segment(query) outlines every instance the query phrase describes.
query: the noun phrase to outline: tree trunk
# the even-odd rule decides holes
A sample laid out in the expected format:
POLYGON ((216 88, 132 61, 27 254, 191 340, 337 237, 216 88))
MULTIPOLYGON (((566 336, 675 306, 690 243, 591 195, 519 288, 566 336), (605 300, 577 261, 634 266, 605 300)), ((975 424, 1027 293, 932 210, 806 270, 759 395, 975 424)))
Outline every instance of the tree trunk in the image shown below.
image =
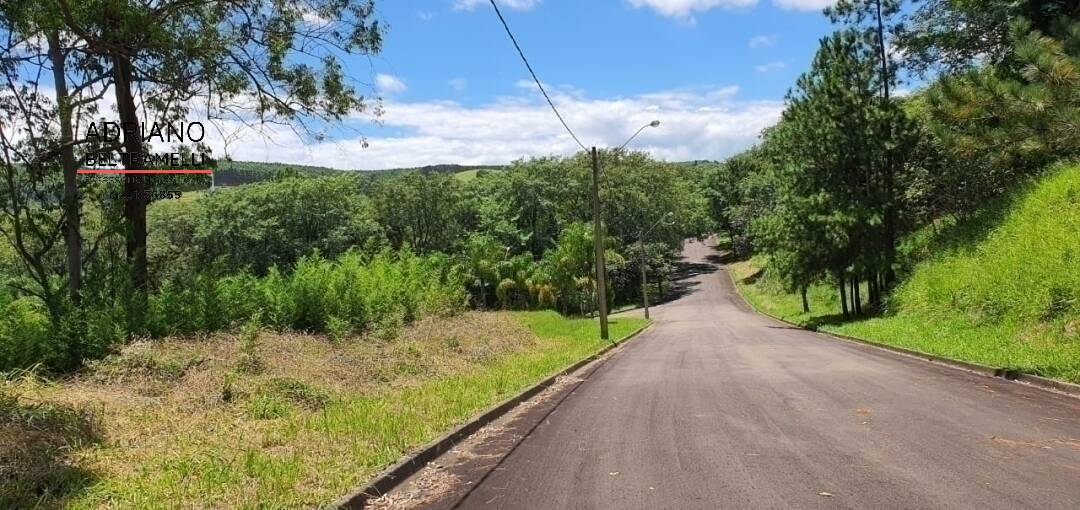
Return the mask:
MULTIPOLYGON (((135 294, 132 309, 134 313, 132 325, 136 328, 141 328, 147 300, 148 272, 146 246, 146 181, 143 175, 125 175, 123 190, 127 198, 124 204, 124 218, 127 223, 126 254, 132 270, 132 282, 135 294)), ((132 73, 130 59, 126 56, 114 51, 112 55, 114 87, 120 124, 131 131, 123 133, 123 147, 129 158, 125 165, 125 169, 137 169, 139 165, 131 160, 131 156, 140 155, 144 152, 136 109, 131 89, 132 73)))
POLYGON ((47 37, 51 62, 53 69, 53 77, 60 129, 60 143, 63 144, 60 153, 63 175, 63 206, 69 294, 72 303, 77 306, 81 298, 82 274, 81 217, 77 181, 78 164, 74 155, 72 119, 73 112, 68 94, 65 71, 66 57, 61 47, 61 41, 57 32, 50 32, 47 37))
POLYGON ((879 280, 877 271, 870 273, 870 279, 869 277, 870 284, 874 285, 874 310, 881 310, 881 285, 877 283, 879 280))
MULTIPOLYGON (((896 214, 894 184, 894 161, 891 150, 888 150, 885 156, 883 181, 885 196, 883 225, 884 229, 884 289, 889 289, 895 284, 895 273, 892 266, 895 260, 896 242, 896 214)), ((883 22, 881 0, 876 0, 877 35, 879 47, 883 101, 887 103, 890 98, 890 76, 888 64, 888 58, 884 38, 885 27, 883 22)))
POLYGON ((849 304, 849 308, 853 316, 857 316, 858 314, 856 306, 855 299, 854 284, 852 280, 848 280, 848 290, 849 304))
POLYGON ((839 278, 839 283, 840 299, 842 307, 842 314, 844 318, 849 318, 849 313, 845 279, 842 275, 839 278))
POLYGON ((874 272, 870 272, 866 278, 867 284, 868 300, 867 305, 872 309, 877 306, 878 299, 876 287, 876 276, 874 272))
POLYGON ((863 313, 861 300, 860 283, 858 276, 852 279, 852 285, 853 307, 857 316, 861 316, 863 313))
POLYGON ((802 301, 802 308, 804 313, 809 313, 810 311, 807 296, 807 288, 805 285, 800 288, 800 290, 802 301))

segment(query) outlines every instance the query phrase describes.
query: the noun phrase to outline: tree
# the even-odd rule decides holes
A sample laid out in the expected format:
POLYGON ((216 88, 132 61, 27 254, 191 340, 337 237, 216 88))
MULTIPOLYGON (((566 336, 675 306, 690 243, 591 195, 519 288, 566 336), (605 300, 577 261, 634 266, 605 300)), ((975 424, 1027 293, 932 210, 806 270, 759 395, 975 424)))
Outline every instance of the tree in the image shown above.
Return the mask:
MULTIPOLYGON (((817 154, 800 151, 798 147, 812 142, 797 131, 813 121, 814 105, 803 102, 793 102, 781 123, 769 130, 764 142, 765 152, 771 159, 767 177, 775 190, 775 198, 767 212, 752 221, 751 228, 756 248, 769 255, 769 268, 790 291, 799 290, 805 298, 805 288, 828 273, 839 279, 844 277, 852 241, 850 233, 856 210, 851 196, 830 190, 837 182, 847 178, 841 173, 852 168, 838 163, 829 155, 834 153, 835 146, 817 154)), ((833 137, 825 138, 832 141, 842 126, 832 126, 833 137)), ((804 312, 810 309, 804 298, 804 312)))
POLYGON ((505 248, 514 253, 520 253, 527 248, 531 237, 517 226, 522 213, 515 209, 509 190, 510 182, 507 171, 496 173, 478 173, 477 178, 467 182, 464 191, 465 198, 464 202, 464 223, 469 230, 492 238, 505 248))
POLYGON ((711 217, 718 227, 728 233, 734 255, 741 258, 749 256, 752 251, 751 232, 750 225, 753 219, 765 215, 771 208, 772 193, 769 185, 767 157, 763 148, 759 146, 748 150, 731 157, 720 165, 712 169, 706 176, 705 187, 711 217))
POLYGON ((500 282, 499 264, 508 252, 509 248, 500 246, 495 239, 487 235, 474 233, 466 240, 464 258, 465 258, 467 279, 473 287, 479 290, 479 300, 476 304, 481 308, 486 308, 488 304, 487 288, 499 286, 500 282))
POLYGON ((0 17, 4 31, 8 36, 4 50, 3 68, 8 95, 23 94, 23 108, 35 108, 30 102, 47 99, 39 93, 43 78, 52 80, 53 101, 44 107, 51 109, 52 114, 33 125, 24 125, 25 134, 42 142, 33 153, 22 154, 29 159, 21 163, 30 166, 57 166, 62 175, 62 197, 59 204, 66 251, 66 267, 57 276, 65 279, 63 285, 67 287, 68 298, 76 307, 80 302, 84 267, 88 262, 82 247, 82 229, 81 192, 76 176, 79 151, 94 141, 76 134, 77 124, 88 120, 97 110, 96 103, 105 93, 111 82, 97 70, 94 61, 76 51, 85 42, 66 31, 55 4, 21 0, 12 0, 0 6, 0 17))
MULTIPOLYGON (((140 107, 146 120, 174 121, 186 118, 195 104, 206 105, 203 114, 211 118, 226 117, 247 124, 291 120, 316 139, 320 136, 305 120, 336 121, 351 113, 367 113, 370 104, 344 78, 340 55, 353 53, 374 54, 381 49, 383 29, 374 19, 374 6, 371 0, 312 0, 302 3, 254 0, 219 3, 205 3, 175 0, 146 3, 92 0, 75 3, 65 0, 55 0, 66 28, 86 42, 79 50, 95 59, 113 83, 120 124, 133 133, 140 133, 140 107), (135 97, 148 98, 138 104, 135 97)), ((148 275, 146 245, 146 200, 126 200, 123 213, 127 234, 126 253, 132 264, 132 278, 136 291, 134 310, 145 309, 148 275)), ((123 150, 129 154, 148 152, 140 136, 123 136, 123 150)), ((125 180, 124 191, 141 197, 149 184, 144 177, 125 180)), ((129 161, 128 169, 143 165, 129 161)))
POLYGON ((1019 19, 1027 19, 1034 29, 1044 33, 1049 33, 1060 18, 1080 18, 1080 4, 1072 0, 1025 0, 1006 2, 995 0, 925 0, 909 17, 908 22, 897 29, 897 47, 904 52, 905 64, 915 72, 924 75, 937 70, 951 75, 977 66, 1012 67, 1013 41, 1010 35, 1010 25, 1019 19))
POLYGON ((538 289, 534 282, 535 264, 531 254, 524 253, 500 261, 497 265, 499 280, 496 290, 497 297, 502 308, 528 308, 534 301, 539 304, 538 289))
POLYGON ((589 192, 591 186, 588 167, 562 158, 536 158, 526 161, 516 161, 508 171, 508 200, 517 214, 517 227, 528 237, 527 248, 536 257, 541 257, 547 249, 555 245, 561 230, 571 223, 577 221, 584 221, 591 216, 589 205, 589 192))
MULTIPOLYGON (((896 33, 899 25, 890 20, 900 12, 901 0, 838 0, 836 4, 825 9, 825 13, 834 23, 842 22, 862 34, 868 47, 873 49, 877 62, 877 86, 880 90, 881 112, 899 111, 892 103, 890 92, 895 87, 897 80, 896 67, 889 56, 887 34, 896 33)), ((884 251, 883 286, 887 289, 895 283, 894 263, 896 258, 897 230, 896 176, 897 168, 903 164, 902 158, 903 152, 896 150, 883 150, 878 153, 881 158, 881 176, 884 189, 883 204, 883 237, 884 251)), ((878 135, 890 137, 882 141, 898 149, 895 120, 897 115, 879 115, 879 121, 884 124, 877 128, 878 135)))
POLYGON ((399 176, 374 182, 369 190, 381 223, 392 246, 396 248, 407 246, 420 253, 439 251, 450 252, 458 242, 460 235, 464 231, 461 183, 451 175, 444 173, 425 173, 413 171, 399 176))
MULTIPOLYGON (((200 199, 196 205, 190 242, 199 266, 225 274, 246 271, 263 276, 272 266, 288 272, 300 258, 317 253, 328 258, 334 258, 356 246, 372 254, 384 247, 386 242, 372 202, 359 192, 355 176, 343 175, 334 177, 298 178, 252 184, 232 189, 223 189, 200 199)), ((153 234, 163 237, 184 229, 173 223, 168 231, 153 234)), ((174 219, 152 215, 164 223, 174 219)), ((152 247, 163 244, 167 250, 173 243, 154 243, 152 247)), ((155 204, 156 208, 175 204, 155 204)), ((171 213, 178 213, 173 206, 171 213)))
MULTIPOLYGON (((561 232, 556 246, 546 251, 529 280, 540 304, 549 303, 555 305, 564 313, 576 312, 583 314, 596 310, 596 289, 593 253, 593 236, 591 226, 585 223, 576 222, 566 226, 561 232)), ((605 253, 605 260, 613 270, 617 270, 625 263, 625 259, 615 250, 615 240, 610 237, 605 240, 608 249, 605 253)))
POLYGON ((904 148, 894 141, 906 139, 901 133, 881 129, 904 125, 892 102, 880 102, 875 54, 861 33, 846 29, 823 39, 809 71, 798 78, 796 86, 788 95, 788 106, 779 125, 770 131, 763 145, 771 156, 777 197, 771 213, 754 225, 762 245, 777 262, 775 268, 789 285, 800 289, 822 274, 832 274, 840 287, 845 315, 848 311, 846 283, 851 283, 852 311, 860 312, 859 281, 863 279, 870 283, 872 302, 878 298, 875 282, 892 263, 882 241, 889 238, 884 220, 892 191, 882 175, 885 171, 883 154, 904 148))
POLYGON ((63 216, 60 205, 62 185, 56 166, 44 164, 35 157, 55 144, 55 140, 45 127, 55 111, 50 102, 39 93, 36 85, 15 86, 9 79, 8 84, 11 93, 0 96, 0 164, 3 172, 0 199, 3 215, 0 219, 0 233, 14 250, 23 269, 17 277, 5 283, 22 293, 39 298, 46 308, 54 328, 59 326, 64 311, 62 274, 64 265, 58 261, 55 249, 63 236, 63 216))
POLYGON ((930 87, 927 94, 927 117, 932 130, 958 159, 974 162, 981 172, 971 176, 975 180, 967 192, 981 199, 1004 192, 1019 177, 1038 170, 1053 161, 1080 154, 1080 21, 1067 22, 1063 18, 1052 34, 1044 34, 1024 20, 1014 22, 1008 35, 1018 73, 999 67, 987 66, 946 77, 930 87))

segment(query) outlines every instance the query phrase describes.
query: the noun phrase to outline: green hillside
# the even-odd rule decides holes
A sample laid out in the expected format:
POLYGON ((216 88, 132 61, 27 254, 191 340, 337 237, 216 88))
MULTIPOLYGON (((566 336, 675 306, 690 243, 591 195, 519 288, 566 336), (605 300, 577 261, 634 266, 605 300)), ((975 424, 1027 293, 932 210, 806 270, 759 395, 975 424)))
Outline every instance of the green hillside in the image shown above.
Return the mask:
POLYGON ((478 175, 479 170, 475 169, 467 170, 455 173, 454 176, 457 179, 463 182, 467 182, 476 179, 478 175))
POLYGON ((911 265, 907 276, 895 291, 883 316, 844 323, 838 319, 839 305, 833 289, 822 286, 810 288, 811 313, 802 314, 799 296, 782 292, 766 271, 761 278, 749 278, 765 265, 761 257, 736 264, 733 273, 748 299, 761 310, 813 327, 947 357, 1080 382, 1080 164, 1063 165, 996 204, 989 205, 977 215, 958 221, 940 222, 911 236, 904 245, 911 265))
POLYGON ((345 172, 356 172, 370 179, 390 178, 409 172, 432 173, 449 173, 463 181, 471 180, 482 172, 504 170, 506 166, 490 165, 465 166, 453 164, 444 164, 410 168, 398 168, 378 170, 340 169, 326 167, 279 163, 242 161, 221 161, 215 172, 215 184, 219 186, 233 186, 293 176, 315 177, 338 174, 345 172))

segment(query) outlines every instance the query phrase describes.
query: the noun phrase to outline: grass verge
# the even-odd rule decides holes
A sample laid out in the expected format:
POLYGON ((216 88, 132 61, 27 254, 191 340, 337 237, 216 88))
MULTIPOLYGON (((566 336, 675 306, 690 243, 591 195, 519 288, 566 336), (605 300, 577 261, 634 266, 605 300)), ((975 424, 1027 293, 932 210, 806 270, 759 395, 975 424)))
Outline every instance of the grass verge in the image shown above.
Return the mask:
MULTIPOLYGON (((323 506, 360 485, 398 458, 494 404, 604 347, 595 320, 564 318, 553 312, 472 313, 458 317, 425 319, 392 340, 361 338, 332 341, 325 337, 263 333, 252 353, 251 342, 228 336, 137 344, 68 381, 55 382, 26 377, 5 381, 6 407, 13 409, 65 409, 94 415, 96 440, 65 448, 62 466, 79 470, 77 482, 62 490, 43 484, 3 482, 0 507, 135 508, 290 508, 323 506), (238 363, 256 356, 260 363, 238 363)), ((611 337, 621 340, 646 325, 640 318, 619 318, 611 322, 611 337)), ((4 474, 16 481, 22 472, 16 466, 4 474)))
POLYGON ((731 265, 730 270, 740 292, 755 309, 811 329, 848 336, 952 359, 1048 377, 1080 384, 1080 342, 1063 338, 1046 328, 1026 328, 1015 323, 977 324, 963 316, 943 317, 925 316, 903 313, 843 321, 839 314, 840 305, 833 289, 820 285, 812 286, 808 293, 811 313, 802 313, 800 295, 785 292, 762 279, 750 284, 745 279, 761 270, 754 261, 742 261, 731 265))

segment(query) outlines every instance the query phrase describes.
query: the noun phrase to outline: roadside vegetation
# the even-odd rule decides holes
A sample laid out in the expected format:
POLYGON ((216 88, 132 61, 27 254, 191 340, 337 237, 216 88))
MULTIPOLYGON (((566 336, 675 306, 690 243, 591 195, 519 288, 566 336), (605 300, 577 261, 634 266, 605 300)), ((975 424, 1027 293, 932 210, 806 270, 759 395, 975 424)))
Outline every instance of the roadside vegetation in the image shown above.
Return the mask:
MULTIPOLYGON (((516 161, 505 167, 431 167, 364 173, 290 165, 213 161, 227 186, 187 183, 181 200, 115 200, 113 194, 174 189, 159 175, 112 183, 76 178, 79 161, 89 151, 150 151, 141 139, 121 148, 81 137, 74 128, 103 117, 108 93, 121 122, 183 120, 194 103, 247 125, 286 124, 313 142, 344 120, 379 116, 378 100, 343 73, 342 57, 379 54, 387 32, 370 0, 311 0, 300 13, 295 2, 251 0, 208 9, 189 3, 11 0, 0 4, 4 62, 0 69, 0 163, 0 506, 133 507, 319 506, 351 489, 410 449, 522 387, 601 348, 591 317, 598 308, 590 209, 591 160, 587 153, 516 161), (306 12, 317 12, 327 24, 304 23, 306 12), (67 83, 41 81, 34 76, 65 76, 67 83)), ((1080 140, 1080 9, 1070 1, 969 2, 932 0, 907 9, 900 0, 840 0, 825 13, 837 25, 791 90, 781 122, 763 132, 758 145, 723 162, 668 163, 640 152, 600 151, 609 307, 613 309, 640 301, 642 269, 661 295, 684 240, 718 231, 729 238, 741 287, 756 307, 812 326, 948 356, 1077 381, 1078 275, 1077 170, 1080 140), (915 77, 926 86, 898 94, 915 77)), ((643 323, 620 317, 612 332, 619 339, 643 323)), ((205 152, 195 144, 174 150, 205 152)))
MULTIPOLYGON (((552 311, 532 312, 470 312, 452 317, 427 317, 391 337, 278 333, 249 325, 231 333, 135 342, 64 380, 45 380, 29 373, 13 374, 0 383, 0 421, 0 508, 65 505, 69 508, 215 508, 320 506, 343 495, 404 454, 505 398, 609 344, 599 339, 596 320, 565 318, 552 311)), ((618 318, 611 323, 612 339, 620 340, 645 325, 644 319, 618 318)))
POLYGON ((842 0, 825 12, 840 28, 824 39, 810 67, 791 89, 781 122, 765 131, 759 145, 722 163, 705 178, 710 210, 736 262, 732 271, 746 297, 759 309, 805 325, 944 356, 1073 381, 1080 381, 1077 320, 1080 315, 1078 195, 1080 136, 1080 11, 1069 2, 927 2, 904 14, 901 2, 884 0, 842 0), (925 78, 928 85, 901 98, 894 94, 904 74, 925 78))
POLYGON ((967 219, 936 224, 912 234, 900 248, 912 265, 909 276, 896 288, 881 315, 849 321, 842 320, 836 294, 828 285, 814 284, 808 289, 809 312, 803 312, 799 293, 790 293, 763 266, 763 256, 732 264, 732 275, 744 295, 758 310, 814 329, 846 335, 950 358, 1080 383, 1080 309, 1077 305, 1080 275, 1080 165, 1073 164, 1054 169, 1039 183, 1026 186, 967 219))

